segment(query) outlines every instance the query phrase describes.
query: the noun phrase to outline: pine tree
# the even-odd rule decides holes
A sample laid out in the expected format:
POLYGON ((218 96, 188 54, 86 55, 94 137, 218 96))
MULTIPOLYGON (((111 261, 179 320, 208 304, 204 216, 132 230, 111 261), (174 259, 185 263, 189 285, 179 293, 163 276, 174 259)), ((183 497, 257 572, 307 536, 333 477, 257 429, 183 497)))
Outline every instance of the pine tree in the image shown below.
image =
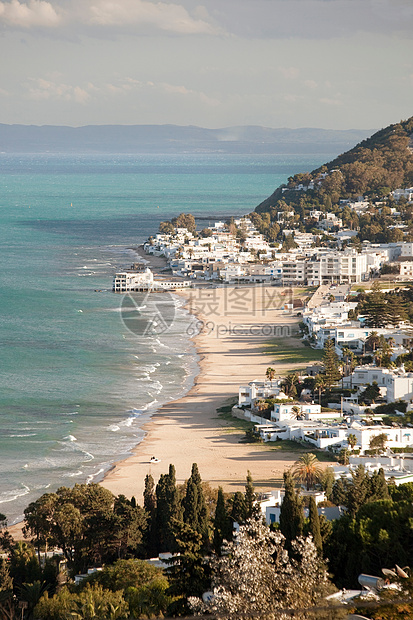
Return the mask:
POLYGON ((309 505, 309 530, 312 535, 314 543, 317 549, 320 554, 322 553, 322 541, 320 525, 320 521, 319 517, 316 503, 314 498, 311 495, 309 505))
POLYGON ((173 615, 187 615, 189 611, 187 604, 187 598, 191 596, 201 596, 205 591, 209 589, 211 571, 209 566, 204 557, 203 544, 202 536, 197 532, 188 524, 178 520, 174 519, 172 523, 176 544, 178 554, 169 560, 170 565, 166 571, 170 586, 167 593, 175 598, 168 611, 173 615))
POLYGON ((387 305, 388 321, 392 326, 397 327, 399 326, 400 322, 407 320, 407 313, 406 306, 405 302, 401 296, 395 294, 390 297, 387 305))
POLYGON ((389 308, 385 296, 380 289, 380 285, 376 280, 372 286, 372 292, 368 294, 361 306, 361 313, 365 318, 365 325, 369 327, 381 328, 386 326, 389 321, 389 308))
POLYGON ((335 505, 340 506, 346 506, 347 504, 349 483, 345 478, 341 477, 337 479, 333 486, 331 496, 331 500, 335 505))
POLYGON ((221 555, 221 548, 224 540, 231 541, 232 539, 232 523, 227 512, 224 495, 222 487, 219 487, 214 519, 214 525, 213 544, 215 552, 219 555, 221 555))
POLYGON ((324 366, 324 373, 326 387, 330 388, 341 378, 341 374, 339 370, 339 359, 335 349, 333 341, 329 337, 324 346, 323 362, 324 366))
POLYGON ((365 500, 368 493, 369 477, 365 470, 364 465, 358 465, 356 469, 351 472, 352 481, 348 487, 347 508, 350 515, 354 516, 365 500))
POLYGON ((285 536, 287 545, 290 545, 293 540, 302 535, 303 531, 303 511, 301 499, 295 489, 293 479, 291 474, 288 470, 284 472, 284 484, 285 488, 284 497, 281 507, 280 514, 280 529, 283 535, 285 536))
POLYGON ((387 499, 389 499, 389 494, 387 482, 386 482, 383 468, 380 468, 378 472, 373 472, 370 478, 369 483, 369 500, 372 501, 387 499))
POLYGON ((248 469, 247 476, 247 480, 245 488, 245 518, 248 519, 252 517, 255 511, 255 495, 252 477, 250 472, 248 469))

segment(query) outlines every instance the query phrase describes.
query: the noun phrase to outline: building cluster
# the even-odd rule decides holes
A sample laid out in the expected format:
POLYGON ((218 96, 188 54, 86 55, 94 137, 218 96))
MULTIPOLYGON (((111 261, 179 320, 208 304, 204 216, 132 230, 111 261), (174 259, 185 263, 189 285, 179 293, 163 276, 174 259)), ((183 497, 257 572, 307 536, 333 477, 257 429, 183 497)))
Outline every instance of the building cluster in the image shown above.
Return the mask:
MULTIPOLYGON (((330 233, 334 230, 329 247, 317 247, 318 235, 299 231, 294 228, 283 227, 284 239, 293 238, 293 247, 285 252, 279 243, 269 243, 255 227, 247 216, 234 221, 233 230, 223 222, 216 222, 208 230, 208 236, 200 236, 189 231, 185 228, 176 228, 173 233, 159 233, 144 244, 145 252, 157 256, 164 256, 174 276, 196 280, 219 281, 229 283, 244 283, 265 282, 282 285, 302 285, 317 286, 324 283, 341 283, 354 284, 367 280, 379 271, 384 264, 395 262, 399 265, 400 277, 413 279, 413 244, 404 242, 375 244, 365 241, 359 250, 349 247, 344 247, 343 242, 356 235, 358 231, 342 229, 342 220, 333 213, 313 211, 309 214, 319 229, 330 233)), ((284 224, 289 212, 279 212, 279 222, 284 224)), ((349 206, 362 209, 367 203, 360 201, 349 206)))

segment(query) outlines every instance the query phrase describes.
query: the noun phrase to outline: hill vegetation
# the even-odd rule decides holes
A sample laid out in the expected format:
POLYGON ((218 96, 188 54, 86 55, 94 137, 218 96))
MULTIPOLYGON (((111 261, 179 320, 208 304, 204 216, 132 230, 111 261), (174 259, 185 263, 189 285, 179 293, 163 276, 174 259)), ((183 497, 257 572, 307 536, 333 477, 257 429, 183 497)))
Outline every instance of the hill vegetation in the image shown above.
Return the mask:
POLYGON ((343 227, 359 231, 354 243, 363 240, 375 242, 411 240, 413 231, 413 217, 412 208, 402 197, 397 203, 397 210, 400 214, 400 222, 406 225, 408 238, 396 226, 390 210, 396 204, 391 192, 399 188, 411 187, 413 183, 413 117, 407 120, 390 126, 379 131, 350 150, 344 153, 312 172, 299 173, 289 177, 288 183, 277 188, 272 195, 257 206, 251 218, 255 226, 271 241, 285 241, 282 228, 296 228, 303 232, 319 233, 321 242, 325 241, 323 232, 317 229, 318 218, 311 218, 310 212, 315 210, 334 213, 342 219, 343 227), (367 212, 359 216, 346 203, 359 200, 361 196, 372 205, 367 212))

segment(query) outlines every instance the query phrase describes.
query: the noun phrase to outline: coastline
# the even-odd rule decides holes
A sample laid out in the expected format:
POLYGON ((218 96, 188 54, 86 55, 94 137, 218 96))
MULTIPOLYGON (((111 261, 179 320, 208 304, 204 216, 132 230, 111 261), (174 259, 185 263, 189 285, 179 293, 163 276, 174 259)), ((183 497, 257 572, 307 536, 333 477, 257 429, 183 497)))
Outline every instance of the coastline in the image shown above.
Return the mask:
MULTIPOLYGON (((191 389, 184 397, 164 404, 143 427, 145 437, 135 448, 131 456, 115 464, 106 474, 100 484, 115 494, 133 495, 141 504, 146 474, 152 474, 156 483, 161 474, 167 473, 170 464, 175 464, 177 484, 182 484, 189 477, 192 463, 197 463, 203 480, 214 487, 221 486, 227 492, 243 489, 248 469, 251 473, 257 490, 270 490, 278 485, 284 469, 291 466, 297 459, 296 453, 282 452, 267 444, 252 444, 238 443, 245 432, 223 416, 219 417, 216 409, 234 402, 238 395, 239 386, 256 380, 263 380, 268 366, 274 366, 278 376, 292 369, 289 363, 274 363, 273 355, 265 352, 265 346, 271 339, 272 334, 297 332, 298 318, 282 310, 282 290, 264 286, 242 288, 234 287, 210 289, 193 289, 176 293, 185 298, 188 311, 204 323, 204 329, 192 338, 199 358, 199 372, 191 389), (149 462, 152 455, 160 460, 156 463, 149 462)), ((290 342, 292 348, 304 347, 298 338, 292 338, 290 342)))

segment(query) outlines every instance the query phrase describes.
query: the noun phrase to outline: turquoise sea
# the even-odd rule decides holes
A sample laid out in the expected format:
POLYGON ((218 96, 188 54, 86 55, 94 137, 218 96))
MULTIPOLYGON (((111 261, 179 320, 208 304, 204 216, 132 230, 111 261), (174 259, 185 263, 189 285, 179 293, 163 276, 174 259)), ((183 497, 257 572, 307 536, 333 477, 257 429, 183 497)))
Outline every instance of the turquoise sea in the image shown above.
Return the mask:
POLYGON ((136 337, 123 326, 120 313, 121 298, 111 292, 112 276, 116 268, 130 264, 136 258, 132 248, 157 231, 159 222, 184 211, 213 221, 221 217, 248 213, 291 174, 312 169, 334 157, 335 153, 299 156, 199 155, 4 155, 0 153, 0 345, 0 512, 7 514, 10 523, 21 520, 25 506, 43 493, 79 482, 99 480, 115 461, 125 457, 142 438, 141 425, 157 407, 189 390, 197 370, 196 354, 186 331, 192 320, 176 298, 176 317, 170 329, 158 337, 136 337))

